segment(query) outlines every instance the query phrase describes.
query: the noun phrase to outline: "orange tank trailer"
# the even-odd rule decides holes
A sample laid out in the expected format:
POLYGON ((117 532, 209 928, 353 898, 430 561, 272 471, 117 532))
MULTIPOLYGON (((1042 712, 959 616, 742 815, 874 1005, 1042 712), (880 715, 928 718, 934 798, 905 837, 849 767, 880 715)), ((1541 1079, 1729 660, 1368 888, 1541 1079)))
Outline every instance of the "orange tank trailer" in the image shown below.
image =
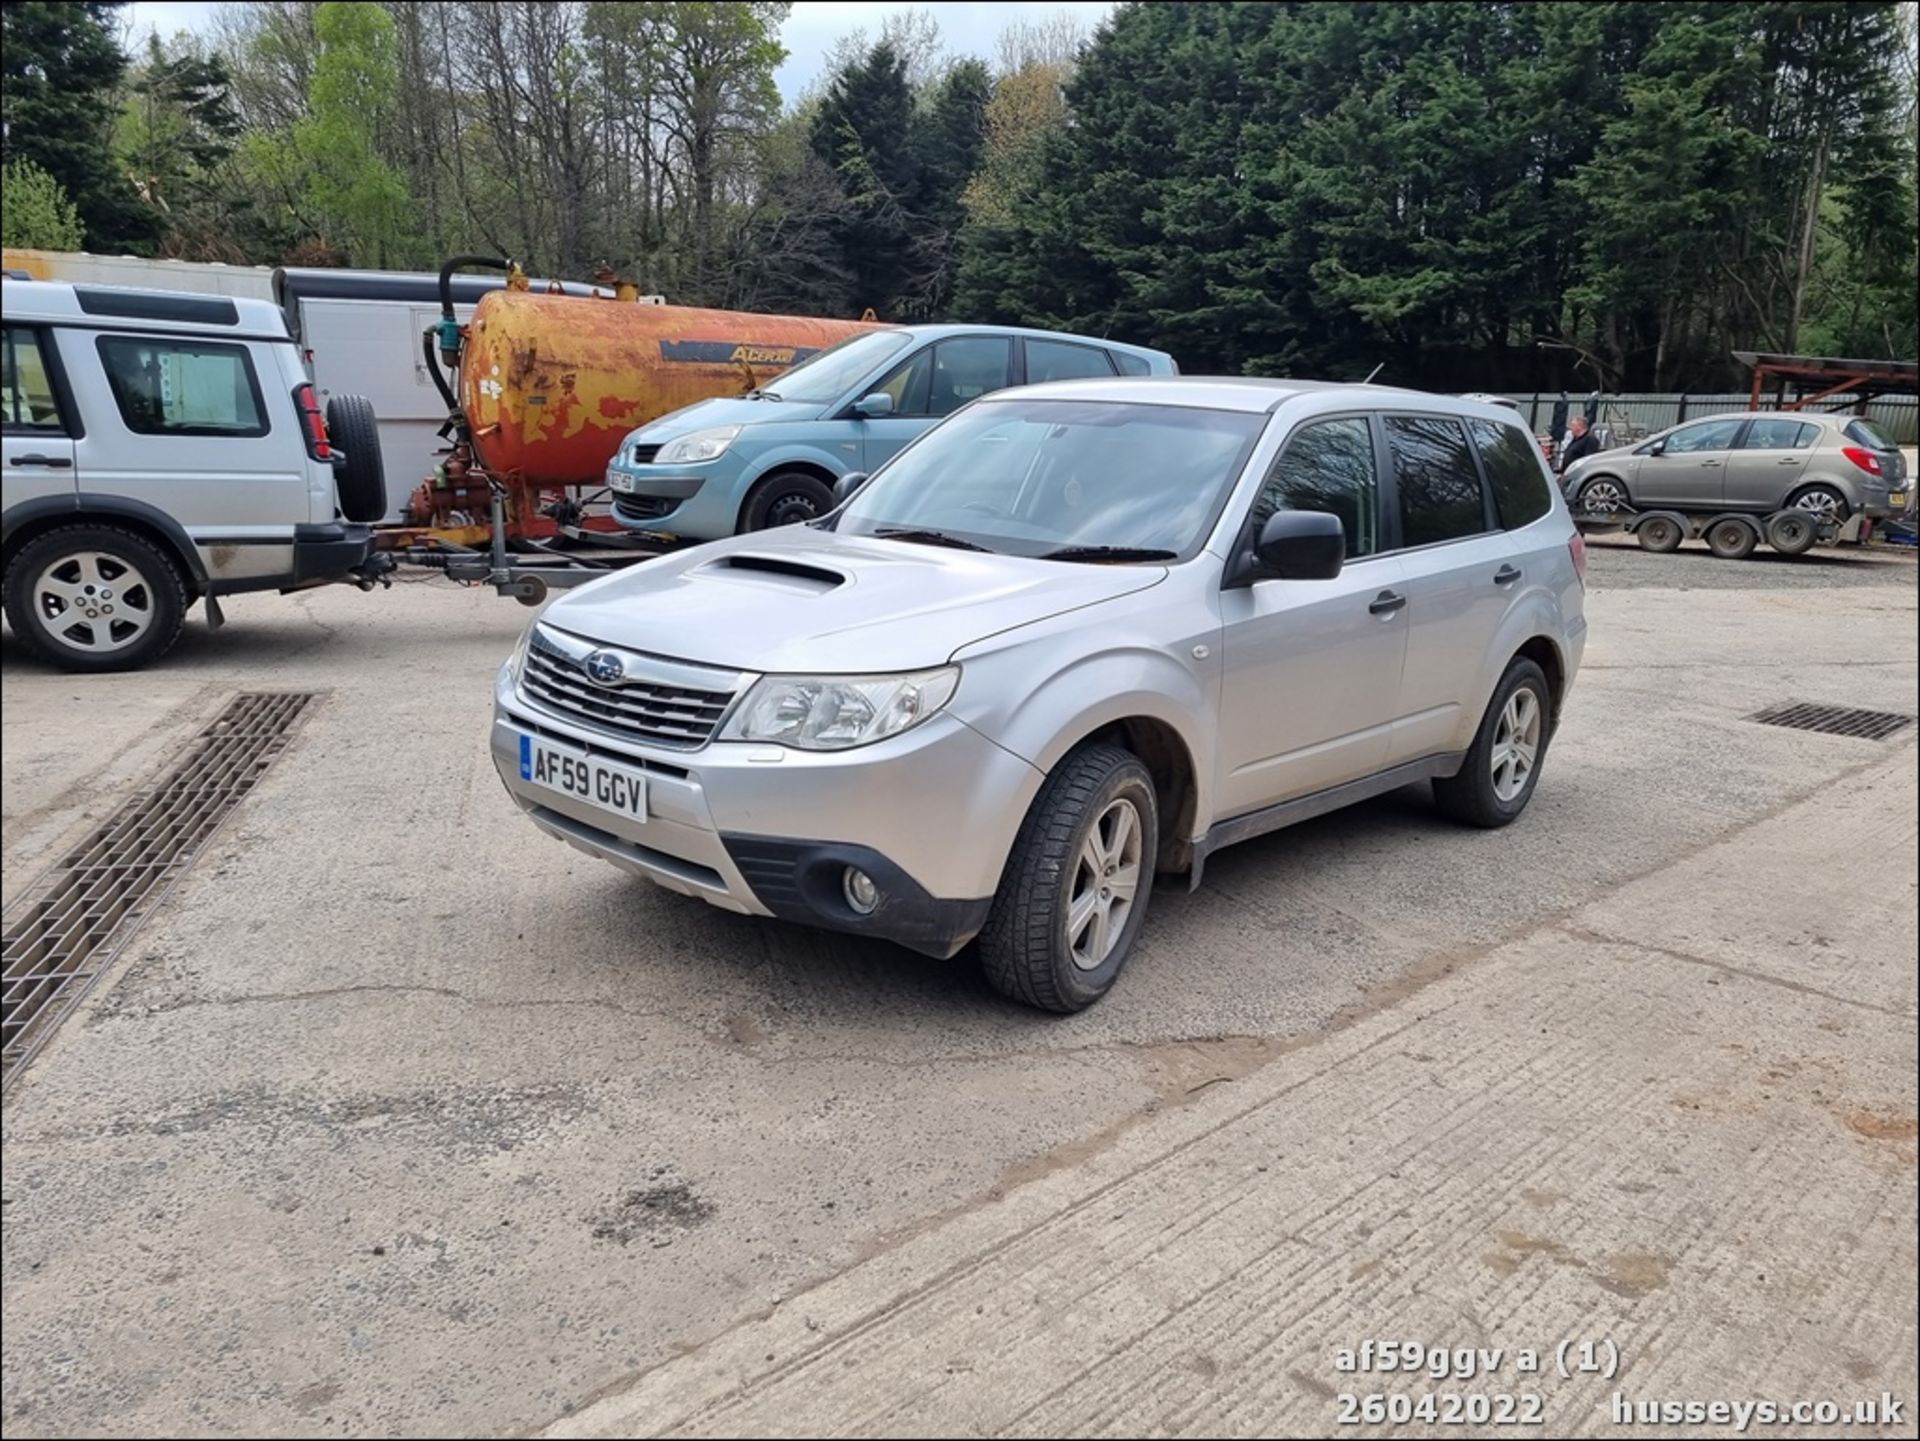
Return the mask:
MULTIPOLYGON (((392 549, 423 539, 477 545, 488 535, 489 476, 505 488, 507 529, 514 539, 544 541, 561 535, 566 490, 599 488, 622 439, 636 427, 703 398, 744 393, 820 350, 876 325, 872 322, 744 313, 634 302, 627 295, 586 297, 532 291, 521 281, 482 296, 463 332, 456 391, 472 446, 455 445, 436 476, 413 493, 405 527, 390 531, 383 542, 392 549)), ((614 530, 611 520, 581 519, 582 528, 614 530)))
POLYGON ((500 290, 482 297, 468 325, 457 388, 480 464, 492 473, 542 487, 598 485, 621 440, 634 428, 700 399, 744 392, 816 352, 872 326, 863 322, 755 314, 500 290))

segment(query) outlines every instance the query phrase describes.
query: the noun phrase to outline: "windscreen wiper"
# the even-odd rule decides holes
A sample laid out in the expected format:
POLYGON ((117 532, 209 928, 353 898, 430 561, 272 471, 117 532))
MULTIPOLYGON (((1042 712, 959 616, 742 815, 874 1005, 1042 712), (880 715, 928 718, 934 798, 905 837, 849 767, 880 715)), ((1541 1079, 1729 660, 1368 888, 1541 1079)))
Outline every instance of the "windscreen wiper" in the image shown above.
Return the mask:
POLYGON ((893 539, 914 543, 923 543, 985 553, 990 548, 938 530, 917 528, 884 528, 873 532, 875 537, 893 539))
POLYGON ((1035 558, 1072 561, 1144 562, 1178 560, 1178 552, 1164 549, 1136 547, 1097 545, 1078 545, 1065 547, 1043 553, 1035 558))

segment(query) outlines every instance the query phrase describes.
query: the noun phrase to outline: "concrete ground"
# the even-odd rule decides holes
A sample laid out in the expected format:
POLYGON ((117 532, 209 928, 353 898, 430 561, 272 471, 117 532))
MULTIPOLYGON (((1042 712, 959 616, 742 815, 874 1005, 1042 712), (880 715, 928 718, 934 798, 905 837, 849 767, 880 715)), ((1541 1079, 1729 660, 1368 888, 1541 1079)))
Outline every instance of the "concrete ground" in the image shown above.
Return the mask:
POLYGON ((1540 1392, 1552 1431, 1607 1430, 1607 1399, 1851 1400, 1889 1390, 1915 1407, 1914 733, 1883 745, 1756 726, 1744 717, 1785 698, 1916 711, 1916 572, 1909 556, 1827 551, 1801 564, 1648 556, 1605 540, 1594 545, 1588 658, 1529 816, 1496 834, 1452 829, 1415 789, 1220 854, 1197 895, 1161 895, 1119 990, 1081 1017, 1043 1018, 995 1000, 969 966, 731 915, 635 883, 533 832, 501 794, 484 752, 490 674, 527 616, 511 603, 437 583, 235 600, 217 636, 196 624, 162 668, 135 677, 61 678, 3 647, 4 877, 10 895, 155 769, 237 688, 316 688, 325 699, 181 888, 14 1088, 4 1113, 4 1426, 10 1434, 435 1435, 559 1431, 1271 1432, 1331 1429, 1342 1392, 1540 1392), (1371 1337, 1506 1351, 1495 1376, 1456 1382, 1338 1372, 1334 1353, 1371 1337), (1620 1348, 1619 1384, 1518 1375, 1511 1352, 1583 1339, 1620 1348))

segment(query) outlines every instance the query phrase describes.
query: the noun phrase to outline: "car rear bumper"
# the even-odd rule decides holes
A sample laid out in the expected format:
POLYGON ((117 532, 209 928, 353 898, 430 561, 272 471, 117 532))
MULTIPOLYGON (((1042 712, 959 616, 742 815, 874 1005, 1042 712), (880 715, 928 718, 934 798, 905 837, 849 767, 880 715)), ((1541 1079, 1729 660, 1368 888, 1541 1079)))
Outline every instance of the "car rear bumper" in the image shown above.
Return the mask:
POLYGON ((722 908, 887 939, 936 956, 952 955, 983 923, 1015 832, 1043 777, 1033 767, 945 713, 892 740, 837 753, 811 753, 749 743, 715 742, 691 751, 644 747, 570 721, 520 698, 505 667, 497 678, 490 751, 503 784, 517 805, 541 830, 635 874, 722 908), (644 822, 522 777, 520 738, 531 733, 645 772, 648 795, 644 822), (856 913, 842 891, 846 867, 857 866, 878 884, 882 901, 870 916, 856 913))

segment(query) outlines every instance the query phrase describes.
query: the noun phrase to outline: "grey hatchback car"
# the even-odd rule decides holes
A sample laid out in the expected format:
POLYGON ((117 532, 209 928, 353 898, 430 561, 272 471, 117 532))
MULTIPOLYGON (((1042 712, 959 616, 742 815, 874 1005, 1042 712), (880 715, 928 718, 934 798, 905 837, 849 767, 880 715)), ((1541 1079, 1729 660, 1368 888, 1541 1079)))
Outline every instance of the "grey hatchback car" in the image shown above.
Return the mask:
POLYGON ((1893 440, 1865 418, 1800 411, 1715 416, 1673 427, 1634 445, 1600 452, 1577 461, 1564 476, 1566 495, 1575 509, 1592 514, 1663 507, 1765 514, 1793 506, 1841 523, 1858 514, 1877 519, 1901 513, 1908 503, 1905 459, 1893 440))
POLYGON ((1584 650, 1584 546, 1531 438, 1509 411, 1471 401, 1372 386, 1222 379, 1113 379, 1012 388, 976 401, 913 442, 821 519, 675 552, 562 595, 531 625, 497 677, 490 751, 510 796, 541 830, 635 874, 724 908, 880 938, 945 958, 975 939, 992 985, 1025 1003, 1065 1012, 1089 1005, 1112 985, 1140 933, 1156 877, 1195 886, 1216 849, 1412 783, 1429 782, 1441 811, 1472 826, 1504 826, 1527 807, 1584 650))

